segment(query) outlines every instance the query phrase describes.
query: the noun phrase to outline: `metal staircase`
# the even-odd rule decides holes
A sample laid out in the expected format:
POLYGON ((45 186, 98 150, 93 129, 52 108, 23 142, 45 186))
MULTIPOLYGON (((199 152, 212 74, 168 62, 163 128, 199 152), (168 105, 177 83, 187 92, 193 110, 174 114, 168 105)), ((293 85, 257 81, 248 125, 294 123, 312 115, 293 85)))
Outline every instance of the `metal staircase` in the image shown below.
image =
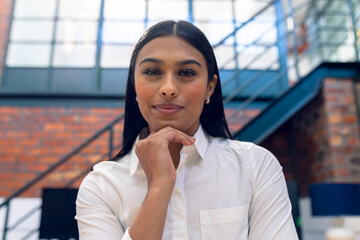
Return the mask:
MULTIPOLYGON (((245 22, 239 23, 235 30, 213 46, 215 52, 220 54, 222 48, 236 48, 235 55, 230 55, 220 63, 220 69, 224 98, 224 102, 230 127, 236 137, 257 142, 261 141, 275 125, 267 125, 267 121, 259 123, 262 127, 260 133, 252 134, 257 127, 250 128, 252 118, 258 119, 263 109, 265 114, 281 98, 290 93, 292 87, 300 86, 301 80, 323 62, 359 62, 360 46, 359 42, 360 32, 360 2, 356 0, 311 0, 298 2, 293 0, 276 0, 270 2, 245 22), (238 45, 237 41, 231 44, 231 39, 245 37, 249 29, 265 22, 269 27, 242 45, 238 45), (241 134, 241 129, 247 130, 245 134, 241 134), (249 112, 253 113, 249 118, 249 112)), ((82 178, 90 171, 93 165, 112 156, 114 151, 122 146, 114 146, 114 130, 118 125, 122 125, 123 115, 121 115, 44 172, 28 183, 0 204, 0 209, 6 209, 3 230, 3 240, 7 239, 9 231, 15 231, 18 226, 33 214, 41 210, 41 205, 24 213, 23 217, 9 226, 9 214, 11 200, 20 196, 36 186, 48 176, 63 166, 93 142, 105 134, 109 137, 107 153, 90 163, 75 176, 60 187, 69 188, 77 185, 82 178)), ((39 230, 34 228, 21 239, 27 239, 39 230)), ((288 112, 292 110, 282 108, 288 112)), ((292 98, 293 102, 298 98, 292 98)), ((277 116, 280 120, 283 116, 277 116)), ((319 85, 315 84, 314 89, 319 85)))

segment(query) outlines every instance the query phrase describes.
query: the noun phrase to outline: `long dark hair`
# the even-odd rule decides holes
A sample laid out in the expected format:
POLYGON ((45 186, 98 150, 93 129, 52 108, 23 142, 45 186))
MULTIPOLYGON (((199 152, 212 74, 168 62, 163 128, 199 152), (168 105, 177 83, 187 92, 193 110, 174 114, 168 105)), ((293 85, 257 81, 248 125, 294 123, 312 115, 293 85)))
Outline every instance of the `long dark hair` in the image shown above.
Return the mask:
POLYGON ((135 64, 139 53, 143 46, 155 38, 163 36, 176 36, 182 38, 202 53, 206 61, 208 72, 208 81, 212 81, 214 75, 218 75, 218 80, 209 104, 205 104, 202 112, 200 116, 200 123, 205 131, 211 136, 216 137, 233 138, 230 132, 226 121, 222 99, 221 85, 218 67, 213 50, 209 42, 203 33, 196 27, 190 23, 183 21, 163 21, 151 27, 145 32, 136 45, 131 57, 128 75, 125 102, 125 118, 123 136, 123 146, 121 150, 113 159, 115 160, 124 156, 129 152, 130 152, 137 137, 142 129, 148 126, 140 111, 136 99, 134 72, 135 72, 135 64))

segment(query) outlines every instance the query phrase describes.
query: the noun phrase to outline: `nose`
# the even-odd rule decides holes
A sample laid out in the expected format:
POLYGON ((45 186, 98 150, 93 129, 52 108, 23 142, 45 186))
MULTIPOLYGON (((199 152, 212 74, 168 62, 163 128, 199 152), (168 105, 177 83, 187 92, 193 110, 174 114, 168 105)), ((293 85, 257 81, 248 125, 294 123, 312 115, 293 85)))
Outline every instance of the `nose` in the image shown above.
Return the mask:
POLYGON ((175 98, 177 95, 178 97, 178 89, 176 85, 175 80, 172 76, 166 76, 163 80, 163 82, 158 93, 164 97, 168 97, 175 98))

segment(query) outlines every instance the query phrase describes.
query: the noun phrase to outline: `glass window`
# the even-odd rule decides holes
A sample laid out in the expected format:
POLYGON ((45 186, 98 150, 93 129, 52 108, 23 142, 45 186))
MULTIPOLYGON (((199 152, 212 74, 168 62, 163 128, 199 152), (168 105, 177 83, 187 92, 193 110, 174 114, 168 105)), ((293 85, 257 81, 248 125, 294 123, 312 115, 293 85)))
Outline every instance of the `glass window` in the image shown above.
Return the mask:
POLYGON ((214 49, 214 51, 219 68, 230 69, 236 68, 235 67, 235 53, 234 48, 235 47, 231 46, 220 45, 214 49))
POLYGON ((105 0, 104 9, 104 17, 106 20, 110 19, 121 20, 136 20, 143 19, 145 18, 146 10, 145 0, 134 0, 128 1, 130 0, 105 0))
POLYGON ((104 23, 102 37, 103 35, 103 42, 108 43, 124 43, 129 44, 135 43, 138 41, 145 29, 145 25, 144 22, 120 22, 106 21, 104 23))
POLYGON ((8 48, 8 52, 6 64, 10 67, 20 67, 24 66, 33 67, 48 67, 49 63, 51 48, 51 44, 24 44, 10 43, 8 48))
POLYGON ((279 61, 278 56, 278 51, 277 47, 272 47, 268 48, 260 46, 251 46, 241 50, 241 54, 238 55, 238 58, 239 68, 246 69, 260 69, 264 70, 271 69, 275 70, 279 67, 278 62, 279 61))
MULTIPOLYGON (((211 22, 207 23, 199 22, 195 22, 195 24, 200 30, 204 32, 204 33, 207 37, 209 41, 212 45, 216 44, 226 37, 228 35, 234 31, 234 27, 232 22, 225 23, 223 22, 211 22)), ((233 44, 233 38, 229 38, 224 44, 233 44)))
POLYGON ((96 49, 96 44, 82 44, 66 43, 64 44, 56 44, 55 47, 53 65, 55 67, 94 67, 95 63, 96 49))
POLYGON ((101 67, 106 68, 128 68, 129 66, 131 55, 134 48, 134 45, 103 45, 102 47, 101 62, 101 67))
POLYGON ((193 14, 194 20, 203 21, 233 21, 232 6, 231 1, 227 0, 216 1, 210 0, 193 0, 193 14))
POLYGON ((254 21, 253 21, 243 27, 237 32, 236 37, 237 41, 239 45, 256 45, 261 43, 262 44, 272 44, 276 42, 277 37, 277 33, 276 28, 273 24, 272 22, 254 21))
POLYGON ((14 15, 12 15, 16 18, 24 17, 29 18, 54 18, 55 14, 56 0, 16 0, 15 3, 14 11, 14 15))
POLYGON ((60 0, 59 9, 59 17, 62 18, 69 18, 82 19, 95 20, 99 18, 100 12, 100 6, 101 0, 60 0))
POLYGON ((59 41, 79 41, 96 42, 97 36, 98 27, 98 23, 94 21, 80 21, 66 20, 62 20, 57 23, 57 27, 56 40, 59 41))
POLYGON ((13 41, 47 41, 47 42, 51 41, 53 32, 53 21, 31 21, 19 20, 15 20, 12 22, 12 26, 10 36, 10 40, 13 41))
MULTIPOLYGON (((234 4, 235 10, 235 17, 238 22, 244 22, 251 18, 259 11, 265 7, 268 3, 266 2, 253 1, 245 0, 236 0, 234 4)), ((266 14, 261 14, 264 15, 271 15, 275 14, 270 11, 266 11, 266 14)))
POLYGON ((187 20, 188 18, 188 1, 186 0, 149 0, 148 5, 148 14, 149 20, 168 20, 166 19, 187 20))

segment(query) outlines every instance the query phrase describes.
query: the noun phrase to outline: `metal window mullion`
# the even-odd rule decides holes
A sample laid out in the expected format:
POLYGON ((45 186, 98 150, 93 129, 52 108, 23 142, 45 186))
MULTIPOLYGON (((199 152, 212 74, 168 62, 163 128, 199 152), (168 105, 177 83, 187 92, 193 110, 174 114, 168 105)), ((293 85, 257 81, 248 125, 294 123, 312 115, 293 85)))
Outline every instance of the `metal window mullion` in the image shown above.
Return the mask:
POLYGON ((188 21, 192 23, 194 23, 193 12, 193 0, 188 0, 188 21))
POLYGON ((144 0, 145 2, 145 10, 144 25, 144 29, 145 27, 144 31, 146 31, 148 27, 149 21, 149 5, 148 0, 144 0))
POLYGON ((96 88, 98 88, 96 90, 100 91, 101 85, 101 69, 100 62, 101 58, 102 40, 102 34, 104 18, 104 0, 101 0, 100 11, 100 13, 98 23, 98 24, 97 45, 95 63, 96 88))
POLYGON ((49 59, 49 64, 47 82, 47 90, 50 92, 52 84, 53 78, 53 74, 54 66, 53 68, 54 57, 56 38, 57 24, 59 17, 59 4, 60 0, 56 0, 55 13, 54 19, 53 20, 54 24, 53 28, 52 39, 50 43, 51 45, 51 47, 49 59))
POLYGON ((354 37, 354 43, 355 53, 356 61, 359 61, 359 49, 358 40, 359 40, 357 35, 356 24, 355 16, 354 7, 351 1, 352 0, 347 0, 348 6, 350 11, 352 26, 354 37))

